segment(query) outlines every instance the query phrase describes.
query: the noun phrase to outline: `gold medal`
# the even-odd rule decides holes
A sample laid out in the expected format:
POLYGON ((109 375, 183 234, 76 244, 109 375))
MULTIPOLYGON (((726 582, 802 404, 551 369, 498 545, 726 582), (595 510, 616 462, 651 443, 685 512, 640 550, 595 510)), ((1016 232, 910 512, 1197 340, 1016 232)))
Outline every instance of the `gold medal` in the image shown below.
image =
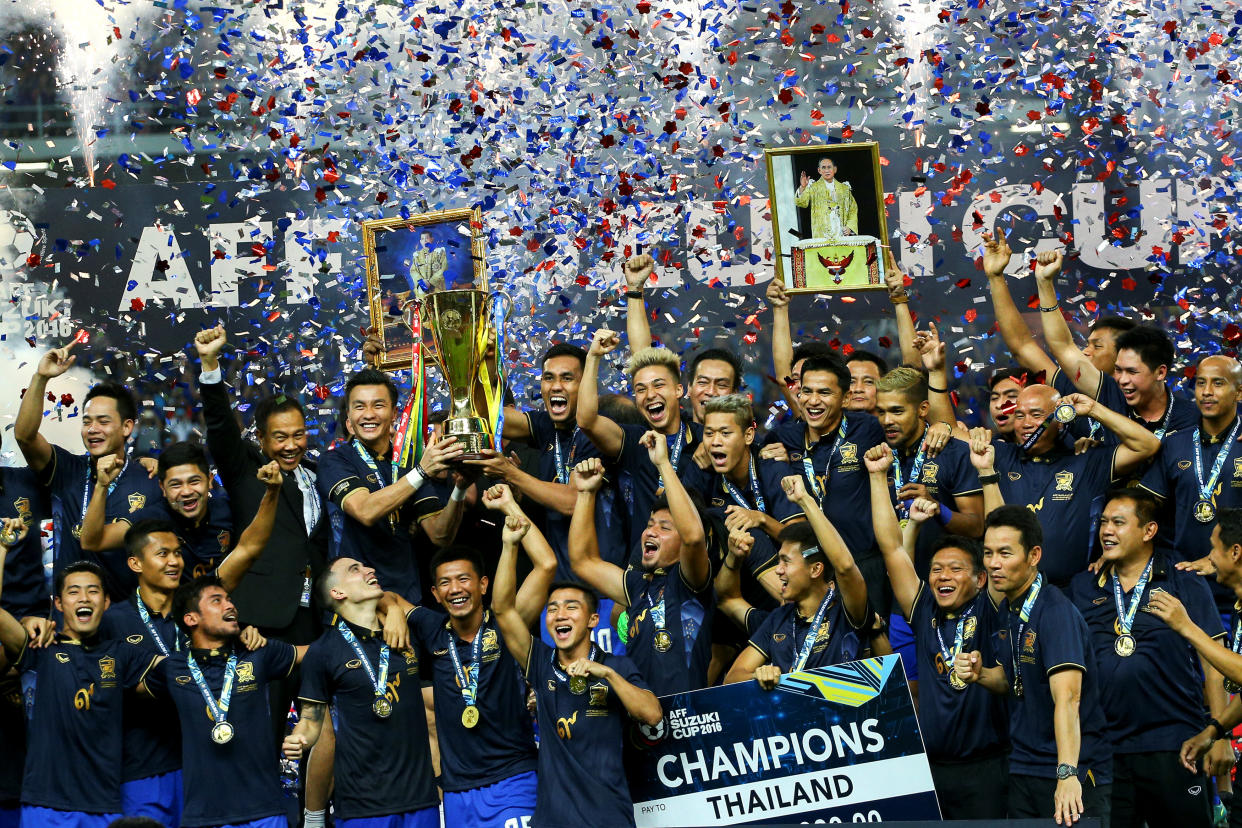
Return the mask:
POLYGON ((1124 658, 1132 656, 1136 649, 1136 641, 1133 636, 1127 633, 1123 633, 1117 637, 1114 648, 1117 655, 1124 658))
POLYGON ((381 719, 386 719, 390 717, 392 713, 392 703, 385 697, 381 696, 374 700, 372 708, 375 715, 381 719))
POLYGON ((1228 694, 1236 694, 1242 691, 1242 685, 1229 679, 1224 679, 1224 688, 1228 694))
POLYGON ((951 670, 949 678, 949 684, 951 688, 960 691, 966 689, 967 684, 956 672, 951 670))
POLYGON ((585 677, 581 676, 574 676, 569 681, 569 686, 570 692, 576 695, 580 695, 586 692, 587 688, 587 681, 585 677))
POLYGON ((672 645, 672 639, 670 634, 664 629, 658 629, 655 633, 653 641, 653 645, 656 651, 663 653, 668 652, 672 645))
POLYGON ((1056 421, 1062 424, 1066 424, 1070 423, 1076 418, 1077 414, 1073 404, 1067 402, 1063 402, 1054 409, 1054 417, 1056 421))
POLYGON ((474 705, 467 705, 464 709, 461 716, 461 722, 464 727, 468 729, 472 729, 478 724, 480 717, 478 708, 474 705))
POLYGON ((228 721, 222 721, 216 723, 211 730, 211 738, 217 744, 222 745, 226 744, 232 740, 234 736, 234 727, 228 721))
POLYGON ((1204 499, 1200 499, 1193 505, 1193 515, 1196 520, 1201 523, 1210 523, 1216 518, 1216 511, 1214 506, 1210 500, 1204 499))

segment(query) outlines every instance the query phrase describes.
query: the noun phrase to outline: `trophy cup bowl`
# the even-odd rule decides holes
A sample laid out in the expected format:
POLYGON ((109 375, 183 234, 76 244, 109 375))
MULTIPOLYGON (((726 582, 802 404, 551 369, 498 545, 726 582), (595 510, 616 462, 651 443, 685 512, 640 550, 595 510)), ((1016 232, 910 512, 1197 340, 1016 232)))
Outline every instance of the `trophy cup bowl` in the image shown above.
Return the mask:
POLYGON ((464 449, 460 461, 482 458, 483 450, 493 447, 493 437, 488 421, 479 414, 475 406, 475 394, 479 384, 479 373, 491 338, 493 323, 489 315, 490 301, 498 294, 468 289, 431 292, 418 300, 424 323, 424 333, 429 335, 435 351, 435 359, 449 388, 451 404, 450 416, 444 424, 444 435, 455 437, 464 449))

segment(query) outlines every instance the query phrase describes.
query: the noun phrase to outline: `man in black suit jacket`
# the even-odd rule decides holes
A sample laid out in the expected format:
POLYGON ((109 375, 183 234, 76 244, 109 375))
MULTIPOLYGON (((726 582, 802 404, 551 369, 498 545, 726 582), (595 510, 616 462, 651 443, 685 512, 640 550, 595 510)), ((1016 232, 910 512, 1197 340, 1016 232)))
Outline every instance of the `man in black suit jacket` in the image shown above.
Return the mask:
POLYGON ((303 409, 297 399, 279 394, 261 401, 254 410, 259 445, 244 439, 233 409, 233 403, 223 383, 218 357, 226 342, 222 325, 197 333, 195 346, 201 361, 200 386, 209 452, 230 499, 236 531, 246 528, 262 500, 264 487, 255 476, 258 468, 275 459, 284 475, 277 512, 270 540, 259 559, 231 595, 244 622, 258 627, 264 635, 296 644, 308 644, 318 637, 321 625, 318 613, 313 608, 313 580, 325 567, 331 529, 315 485, 315 464, 306 457, 308 443, 303 409))

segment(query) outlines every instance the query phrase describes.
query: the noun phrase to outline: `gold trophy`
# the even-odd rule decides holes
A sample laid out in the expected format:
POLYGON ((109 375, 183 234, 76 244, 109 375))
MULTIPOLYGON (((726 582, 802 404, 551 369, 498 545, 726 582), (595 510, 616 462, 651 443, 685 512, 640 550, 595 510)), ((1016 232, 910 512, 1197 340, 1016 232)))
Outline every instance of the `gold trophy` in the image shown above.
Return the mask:
MULTIPOLYGON (((451 413, 444 426, 444 435, 454 437, 465 448, 461 460, 480 459, 483 450, 494 446, 491 422, 477 411, 475 401, 477 390, 482 386, 489 407, 502 406, 503 376, 492 377, 486 371, 485 358, 496 331, 490 311, 495 298, 500 296, 506 303, 505 320, 512 311, 512 302, 506 293, 467 289, 434 291, 418 300, 425 335, 430 337, 436 361, 450 389, 451 413)), ((493 418, 499 409, 487 412, 493 418)))

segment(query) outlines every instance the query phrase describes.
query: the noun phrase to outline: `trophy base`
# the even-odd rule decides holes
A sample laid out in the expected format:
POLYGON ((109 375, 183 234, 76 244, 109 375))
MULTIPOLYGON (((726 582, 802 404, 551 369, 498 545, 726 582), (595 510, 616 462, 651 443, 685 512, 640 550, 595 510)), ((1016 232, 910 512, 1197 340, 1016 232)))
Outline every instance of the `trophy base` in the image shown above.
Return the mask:
POLYGON ((486 424, 482 418, 476 417, 458 417, 445 420, 444 435, 456 438, 458 444, 464 448, 464 453, 458 457, 458 463, 470 460, 478 460, 484 457, 483 451, 493 447, 492 438, 488 433, 486 424))

